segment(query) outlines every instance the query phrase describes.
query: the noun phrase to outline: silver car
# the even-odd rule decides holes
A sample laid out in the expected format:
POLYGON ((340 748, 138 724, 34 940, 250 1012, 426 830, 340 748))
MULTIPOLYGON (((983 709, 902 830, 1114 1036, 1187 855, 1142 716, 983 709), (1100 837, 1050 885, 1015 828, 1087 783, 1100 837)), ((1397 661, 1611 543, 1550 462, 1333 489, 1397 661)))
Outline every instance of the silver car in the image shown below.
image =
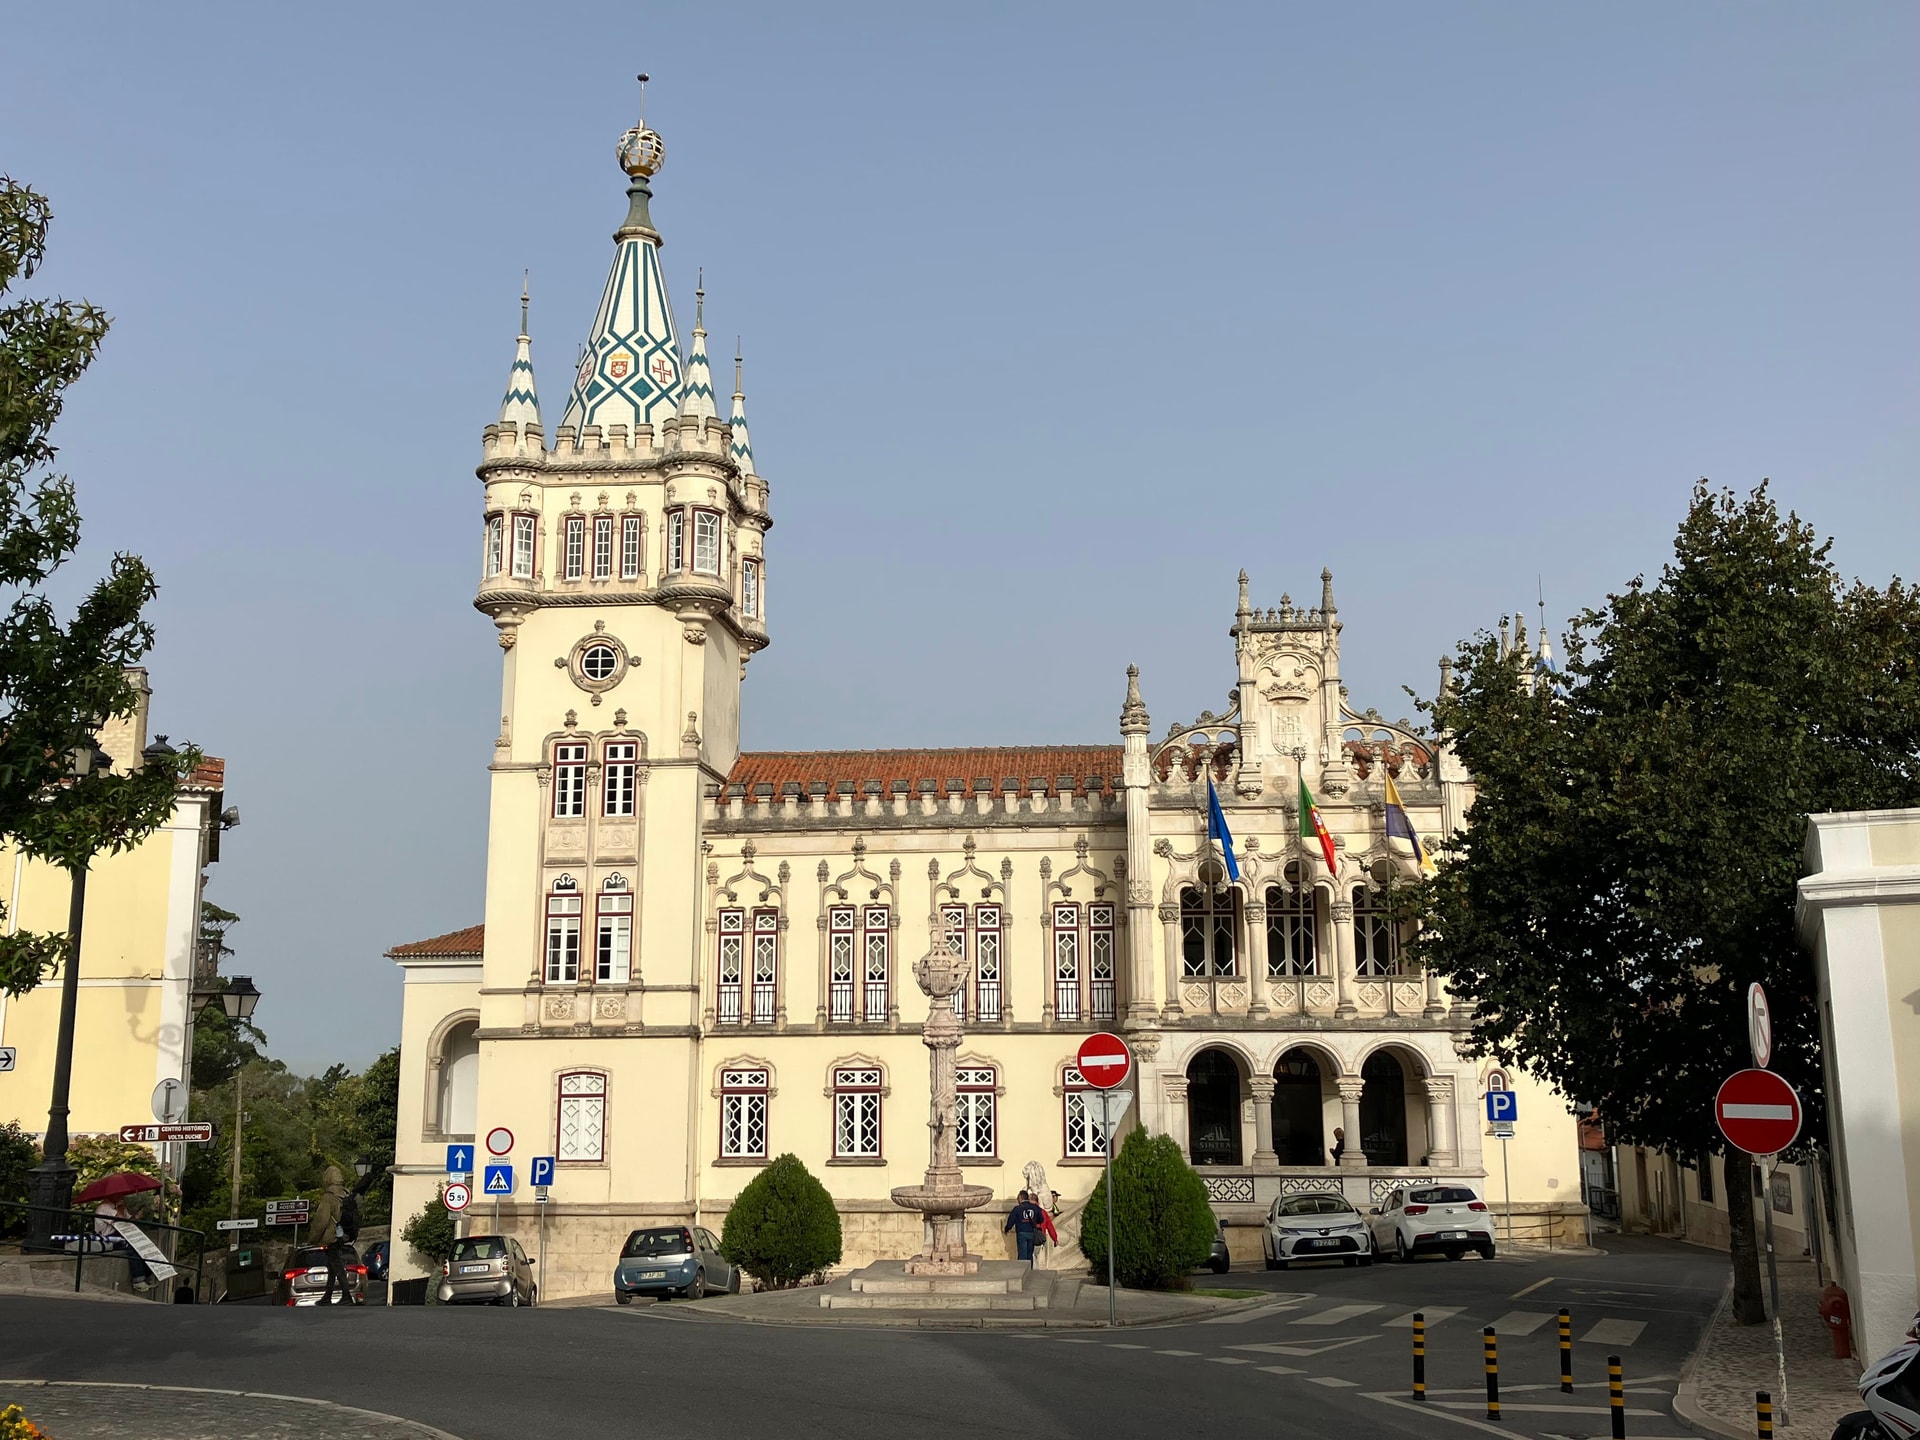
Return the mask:
POLYGON ((1471 1187, 1455 1182, 1397 1188, 1380 1207, 1370 1213, 1375 1243, 1382 1253, 1392 1253, 1397 1260, 1407 1261, 1417 1254, 1439 1253, 1458 1261, 1469 1249, 1490 1260, 1495 1254, 1494 1224, 1488 1208, 1471 1187))
POLYGON ((529 1259, 518 1241, 507 1236, 474 1236, 457 1240, 451 1259, 445 1263, 436 1298, 440 1304, 482 1303, 516 1307, 536 1304, 538 1289, 533 1277, 534 1260, 529 1259))
POLYGON ((614 1282, 615 1298, 620 1305, 630 1304, 635 1295, 653 1295, 663 1299, 676 1295, 696 1300, 711 1292, 739 1293, 740 1272, 719 1253, 719 1241, 703 1227, 678 1225, 636 1230, 630 1234, 617 1261, 614 1282))
POLYGON ((1338 1259, 1348 1266, 1372 1264, 1373 1246, 1365 1218, 1340 1194, 1308 1193, 1283 1196, 1272 1202, 1262 1240, 1268 1270, 1286 1269, 1294 1261, 1338 1259))

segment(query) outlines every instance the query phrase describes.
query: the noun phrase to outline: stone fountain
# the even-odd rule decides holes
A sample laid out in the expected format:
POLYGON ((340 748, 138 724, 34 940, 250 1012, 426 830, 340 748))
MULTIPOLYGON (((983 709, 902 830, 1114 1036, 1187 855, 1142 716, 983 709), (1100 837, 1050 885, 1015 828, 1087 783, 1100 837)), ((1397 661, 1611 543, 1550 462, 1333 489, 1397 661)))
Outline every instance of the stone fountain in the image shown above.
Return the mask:
POLYGON ((905 1274, 917 1276, 967 1275, 977 1272, 980 1260, 967 1252, 965 1233, 966 1212, 987 1204, 994 1196, 990 1187, 965 1184, 957 1159, 956 1053, 964 1032, 950 999, 966 982, 967 964, 942 938, 914 966, 916 981, 929 1000, 929 1015, 922 1031, 930 1059, 930 1159, 921 1185, 892 1188, 891 1197, 899 1207, 922 1214, 924 1230, 923 1251, 905 1262, 905 1274))

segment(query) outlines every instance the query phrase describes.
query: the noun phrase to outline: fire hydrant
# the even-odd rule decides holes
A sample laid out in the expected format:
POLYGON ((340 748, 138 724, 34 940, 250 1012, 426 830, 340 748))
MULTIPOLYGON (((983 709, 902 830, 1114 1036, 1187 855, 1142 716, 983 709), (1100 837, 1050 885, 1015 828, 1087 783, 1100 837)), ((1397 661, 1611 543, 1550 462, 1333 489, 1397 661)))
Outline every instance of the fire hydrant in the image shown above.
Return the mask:
POLYGON ((1823 1292, 1819 1304, 1820 1315, 1829 1329, 1835 1359, 1849 1359, 1852 1355, 1851 1319, 1850 1304, 1847 1294, 1838 1283, 1829 1283, 1823 1292))

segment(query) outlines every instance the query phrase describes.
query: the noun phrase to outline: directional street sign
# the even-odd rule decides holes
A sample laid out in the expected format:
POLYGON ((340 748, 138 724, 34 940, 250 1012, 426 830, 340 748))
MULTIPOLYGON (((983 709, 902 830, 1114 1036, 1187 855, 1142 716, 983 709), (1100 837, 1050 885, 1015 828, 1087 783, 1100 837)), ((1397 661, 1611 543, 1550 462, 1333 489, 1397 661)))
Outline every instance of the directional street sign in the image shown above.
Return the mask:
POLYGON ((1495 1138, 1508 1139, 1513 1137, 1515 1128, 1512 1121, 1495 1121, 1490 1123, 1490 1132, 1495 1138))
POLYGON ((1751 985, 1748 996, 1749 1035, 1755 1066, 1766 1070, 1770 1061, 1772 1041, 1771 1015, 1764 989, 1760 983, 1756 982, 1751 985))
POLYGON ((467 1184, 459 1182, 447 1184, 443 1192, 443 1202, 446 1209, 451 1212, 458 1213, 467 1209, 471 1200, 471 1192, 467 1184))
POLYGON ((209 1122, 128 1125, 120 1128, 119 1137, 123 1143, 207 1143, 213 1139, 213 1125, 209 1122))
POLYGON ((513 1192, 513 1165, 509 1163, 490 1163, 485 1166, 483 1189, 484 1194, 491 1197, 509 1195, 513 1192))
POLYGON ((223 1219, 216 1221, 216 1229, 222 1231, 234 1231, 258 1228, 262 1222, 257 1218, 244 1218, 242 1219, 223 1219))
POLYGON ((1802 1110, 1798 1094, 1788 1082, 1767 1069, 1746 1069, 1727 1078, 1716 1093, 1714 1108, 1719 1129, 1731 1144, 1753 1155, 1771 1155, 1787 1149, 1797 1137, 1802 1124, 1802 1110))
POLYGON ((1485 1097, 1486 1112, 1489 1122, 1496 1125, 1503 1124, 1511 1125, 1517 1118, 1517 1093, 1509 1089, 1489 1089, 1485 1097))
POLYGON ((550 1193, 547 1186, 535 1186, 535 1200, 538 1205, 545 1205, 550 1203, 550 1193))
POLYGON ((505 1127, 497 1127, 490 1130, 486 1137, 486 1147, 489 1153, 497 1157, 505 1156, 513 1150, 514 1138, 512 1131, 505 1127))
POLYGON ((1131 1068, 1130 1052, 1122 1039, 1110 1033, 1102 1032, 1089 1037, 1080 1045, 1075 1064, 1090 1087, 1102 1090, 1114 1089, 1125 1081, 1131 1068))
POLYGON ((310 1202, 302 1199, 265 1202, 266 1224, 271 1225, 304 1225, 310 1218, 310 1202))
POLYGON ((0 1047, 0 1073, 8 1072, 15 1069, 17 1061, 17 1052, 15 1047, 0 1047))
POLYGON ((551 1156, 538 1156, 531 1159, 530 1166, 530 1183, 537 1187, 544 1187, 553 1184, 555 1158, 551 1156))
POLYGON ((451 1175, 471 1175, 473 1171, 474 1147, 469 1144, 449 1144, 446 1148, 446 1170, 451 1175))

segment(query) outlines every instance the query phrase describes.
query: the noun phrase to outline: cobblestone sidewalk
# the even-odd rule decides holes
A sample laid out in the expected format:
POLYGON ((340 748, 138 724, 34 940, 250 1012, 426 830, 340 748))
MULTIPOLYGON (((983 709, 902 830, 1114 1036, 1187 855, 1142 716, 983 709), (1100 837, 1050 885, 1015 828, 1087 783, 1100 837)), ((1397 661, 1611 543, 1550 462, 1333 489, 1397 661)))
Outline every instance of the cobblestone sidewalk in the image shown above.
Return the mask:
MULTIPOLYGON (((1774 1428, 1777 1440, 1827 1440, 1841 1415, 1863 1408, 1856 1389, 1859 1363, 1832 1359, 1829 1334, 1817 1311, 1820 1291, 1812 1264, 1796 1263, 1781 1266, 1780 1285, 1788 1383, 1788 1421, 1774 1428)), ((1756 1434, 1755 1391, 1778 1392, 1778 1370, 1771 1325, 1739 1326, 1733 1322, 1730 1304, 1723 1300, 1694 1358, 1674 1404, 1677 1413, 1697 1429, 1730 1437, 1751 1437, 1756 1434)))
POLYGON ((132 1434, 144 1440, 331 1440, 458 1440, 447 1432, 401 1418, 320 1401, 218 1390, 107 1384, 0 1380, 0 1411, 15 1403, 53 1440, 121 1440, 132 1434))

